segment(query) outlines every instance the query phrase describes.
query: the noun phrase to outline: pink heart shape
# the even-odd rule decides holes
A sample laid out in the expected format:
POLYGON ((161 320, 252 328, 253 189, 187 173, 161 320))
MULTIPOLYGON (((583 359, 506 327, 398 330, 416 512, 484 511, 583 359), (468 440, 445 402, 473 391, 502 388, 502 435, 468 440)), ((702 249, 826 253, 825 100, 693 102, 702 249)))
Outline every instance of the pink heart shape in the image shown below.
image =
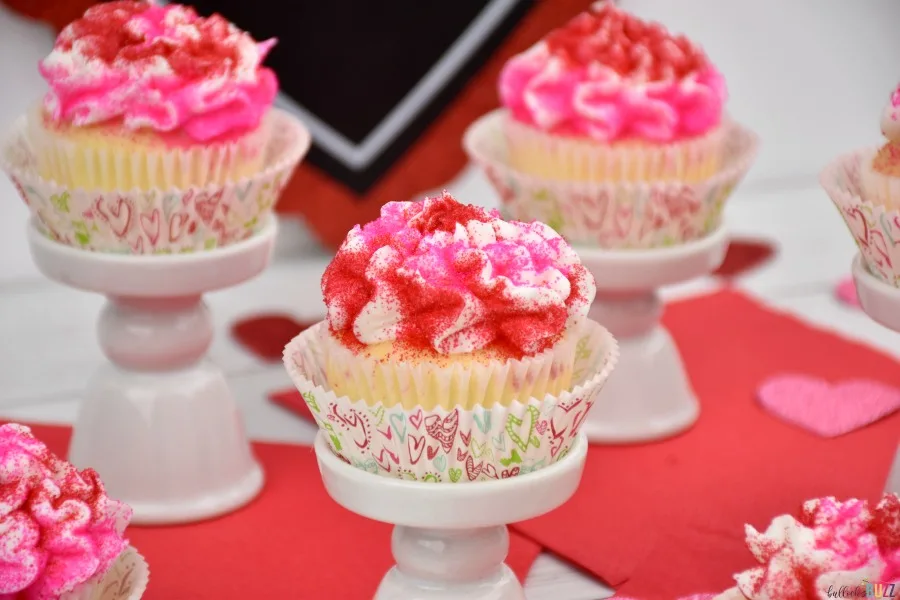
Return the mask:
POLYGON ((802 375, 780 375, 766 380, 758 390, 759 401, 766 410, 784 421, 801 427, 823 437, 834 437, 854 431, 889 415, 900 408, 900 390, 874 381, 866 380, 848 380, 833 385, 821 379, 802 375))
POLYGON ((838 283, 835 289, 835 294, 838 299, 839 300, 847 305, 859 308, 861 306, 858 297, 854 282, 852 278, 847 278, 838 283))

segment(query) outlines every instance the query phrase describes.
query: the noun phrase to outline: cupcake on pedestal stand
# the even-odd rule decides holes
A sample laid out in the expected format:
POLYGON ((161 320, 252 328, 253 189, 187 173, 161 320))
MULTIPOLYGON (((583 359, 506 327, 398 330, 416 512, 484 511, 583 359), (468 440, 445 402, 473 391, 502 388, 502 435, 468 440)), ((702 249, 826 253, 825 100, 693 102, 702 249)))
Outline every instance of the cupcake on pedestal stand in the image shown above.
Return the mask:
POLYGON ((699 47, 680 36, 671 36, 661 25, 641 22, 610 3, 599 3, 505 65, 499 84, 503 108, 481 118, 467 131, 463 143, 472 160, 481 166, 501 197, 503 210, 511 219, 544 221, 568 239, 597 280, 597 295, 589 315, 609 328, 620 342, 621 360, 602 397, 583 428, 591 442, 618 443, 659 439, 681 432, 696 421, 700 409, 672 339, 659 322, 662 311, 658 288, 706 275, 721 264, 729 241, 721 219, 725 200, 750 167, 757 147, 755 135, 723 116, 724 80, 699 47))
POLYGON ((269 108, 278 86, 272 73, 259 65, 270 44, 256 44, 247 34, 233 31, 219 16, 204 20, 185 7, 114 1, 90 9, 81 20, 63 30, 53 52, 40 66, 52 89, 43 106, 20 120, 2 148, 2 165, 33 213, 28 235, 34 260, 46 276, 63 284, 108 296, 97 327, 100 344, 109 361, 90 381, 73 432, 69 458, 75 465, 98 470, 111 494, 132 506, 137 524, 177 523, 218 516, 245 504, 261 490, 264 476, 250 449, 239 412, 221 369, 204 359, 213 335, 212 319, 201 298, 204 293, 236 285, 262 272, 270 259, 277 228, 272 208, 281 190, 310 144, 309 134, 295 118, 269 108), (195 57, 201 44, 219 36, 223 52, 238 52, 242 75, 216 69, 215 56, 195 57), (133 35, 115 37, 122 46, 97 44, 95 39, 109 28, 130 30, 133 35), (179 47, 169 62, 157 55, 152 73, 140 60, 174 44, 179 47), (155 76, 164 77, 170 96, 157 90, 155 76), (102 74, 114 90, 95 85, 102 74), (154 44, 154 36, 166 36, 169 45, 154 44), (215 77, 216 90, 206 85, 215 77))
POLYGON ((392 547, 397 564, 385 577, 375 597, 380 600, 524 600, 523 588, 503 562, 508 550, 507 524, 540 515, 564 503, 577 490, 587 453, 587 441, 580 430, 617 359, 616 341, 602 326, 585 318, 594 292, 593 279, 564 240, 543 224, 503 222, 496 213, 460 204, 447 195, 420 203, 388 203, 378 220, 352 230, 322 279, 329 319, 304 331, 285 348, 284 365, 321 428, 315 447, 325 487, 334 500, 352 512, 395 525, 392 547))
MULTIPOLYGON (((883 147, 862 150, 840 157, 825 168, 820 177, 821 183, 844 219, 859 249, 852 263, 852 272, 858 296, 863 309, 873 320, 900 334, 900 86, 891 96, 882 116, 881 128, 888 141, 883 147)), ((900 446, 889 480, 887 492, 900 493, 900 446)))

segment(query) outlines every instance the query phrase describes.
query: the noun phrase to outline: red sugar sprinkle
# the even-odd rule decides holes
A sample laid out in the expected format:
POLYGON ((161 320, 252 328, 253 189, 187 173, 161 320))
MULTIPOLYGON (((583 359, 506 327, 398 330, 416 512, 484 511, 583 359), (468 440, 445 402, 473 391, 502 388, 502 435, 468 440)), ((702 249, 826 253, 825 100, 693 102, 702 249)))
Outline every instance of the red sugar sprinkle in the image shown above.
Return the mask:
POLYGON ((201 78, 225 71, 228 67, 236 64, 238 59, 237 47, 227 41, 231 35, 228 21, 216 13, 208 18, 199 17, 192 8, 172 5, 168 7, 156 6, 144 1, 120 0, 99 4, 91 8, 80 18, 68 25, 59 36, 55 47, 68 51, 76 41, 81 42, 84 54, 89 58, 99 59, 107 64, 134 64, 156 57, 164 57, 176 74, 189 79, 201 78), (135 17, 144 13, 157 27, 166 11, 174 9, 182 11, 187 23, 195 27, 199 34, 195 39, 189 36, 182 36, 177 39, 157 36, 153 39, 125 25, 135 17))
MULTIPOLYGON (((538 272, 556 266, 554 254, 535 245, 527 247, 509 242, 490 243, 480 250, 470 249, 461 241, 437 248, 424 239, 438 232, 452 232, 457 224, 466 224, 472 221, 488 222, 497 217, 481 208, 461 204, 446 193, 442 197, 396 209, 386 208, 379 219, 351 234, 355 243, 341 249, 323 274, 322 289, 328 307, 338 306, 346 317, 336 328, 332 321, 332 332, 351 349, 360 349, 364 346, 353 334, 353 324, 376 295, 376 283, 365 276, 373 254, 382 247, 391 247, 423 277, 414 277, 399 270, 399 265, 390 265, 376 277, 382 300, 401 315, 401 324, 395 343, 401 353, 435 352, 432 342, 453 327, 466 305, 466 297, 475 296, 484 310, 479 319, 462 334, 476 345, 510 358, 539 353, 555 344, 566 327, 569 305, 584 300, 581 283, 589 274, 580 264, 567 270, 572 291, 564 306, 549 307, 520 301, 505 293, 528 260, 538 272), (494 276, 487 283, 479 277, 488 259, 494 276), (398 222, 397 216, 402 209, 405 222, 398 222), (357 245, 364 240, 364 249, 357 245)), ((547 244, 564 243, 561 238, 547 244)))
POLYGON ((548 34, 545 39, 551 53, 576 66, 587 66, 593 63, 600 63, 612 69, 622 76, 639 76, 647 81, 660 81, 673 78, 680 79, 709 65, 708 59, 702 50, 682 35, 673 36, 660 24, 641 20, 623 11, 610 3, 605 3, 577 16, 564 26, 548 34))

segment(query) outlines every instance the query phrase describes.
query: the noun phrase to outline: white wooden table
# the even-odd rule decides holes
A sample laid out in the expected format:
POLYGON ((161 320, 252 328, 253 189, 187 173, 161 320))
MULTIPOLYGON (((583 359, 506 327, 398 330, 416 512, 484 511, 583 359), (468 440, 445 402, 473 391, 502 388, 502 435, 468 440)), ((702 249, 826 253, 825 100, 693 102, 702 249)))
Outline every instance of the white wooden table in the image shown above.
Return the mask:
MULTIPOLYGON (((796 138, 786 146, 776 139, 791 122, 767 120, 773 108, 764 102, 756 106, 744 96, 739 117, 763 131, 763 151, 759 167, 735 194, 726 212, 727 224, 735 235, 768 239, 779 245, 776 260, 737 282, 740 288, 771 305, 850 338, 862 340, 900 359, 900 338, 870 321, 863 312, 840 305, 833 297, 834 284, 848 274, 855 247, 835 209, 817 183, 816 174, 823 160, 821 140, 808 139, 809 157, 799 150, 796 138)), ((0 182, 0 391, 0 417, 34 422, 72 423, 87 375, 104 360, 96 343, 94 327, 103 298, 63 288, 42 278, 30 261, 24 234, 27 212, 5 179, 0 182)), ((323 311, 318 282, 328 259, 296 221, 283 225, 277 257, 268 272, 243 286, 207 297, 219 331, 210 355, 227 373, 243 411, 250 437, 259 440, 304 444, 312 440, 313 428, 268 403, 265 393, 291 385, 282 367, 260 362, 236 345, 226 333, 233 320, 260 312, 288 312, 303 320, 321 318, 323 311)), ((34 65, 46 52, 53 38, 43 27, 17 20, 0 7, 0 75, 10 86, 0 97, 0 126, 8 123, 39 95, 42 88, 34 65)), ((838 94, 824 99, 833 115, 866 113, 860 126, 843 128, 827 141, 836 149, 877 142, 877 108, 882 101, 872 97, 872 90, 889 89, 893 82, 885 73, 895 69, 894 63, 877 62, 840 76, 866 80, 857 84, 869 90, 865 98, 838 94)), ((531 600, 594 600, 610 595, 609 591, 549 555, 542 555, 525 582, 531 600)), ((482 176, 471 168, 446 187, 464 201, 493 205, 497 200, 482 176)), ((701 280, 665 291, 668 299, 708 292, 718 284, 711 280, 701 280)), ((821 14, 853 3, 830 0, 803 0, 797 3, 821 14)), ((887 44, 899 45, 888 29, 882 34, 890 42, 872 41, 868 28, 860 28, 856 43, 874 45, 879 55, 887 44)), ((707 0, 687 0, 678 7, 707 6, 707 0)), ((733 86, 746 89, 752 68, 733 86)), ((634 0, 645 15, 654 2, 634 0)), ((828 112, 816 105, 817 115, 828 112)), ((794 15, 799 23, 806 17, 794 15)))

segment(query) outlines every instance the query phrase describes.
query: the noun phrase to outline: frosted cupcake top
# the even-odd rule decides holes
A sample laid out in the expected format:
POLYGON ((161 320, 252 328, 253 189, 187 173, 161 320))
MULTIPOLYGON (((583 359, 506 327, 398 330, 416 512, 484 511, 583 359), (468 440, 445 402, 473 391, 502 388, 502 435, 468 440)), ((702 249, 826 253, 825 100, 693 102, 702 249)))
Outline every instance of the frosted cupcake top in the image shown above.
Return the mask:
POLYGON ((683 36, 672 36, 662 25, 642 21, 607 2, 599 2, 561 28, 553 31, 529 50, 512 58, 505 66, 499 78, 500 99, 515 120, 554 134, 588 138, 602 142, 633 139, 657 143, 672 142, 705 134, 720 124, 727 94, 724 79, 701 49, 683 36))
POLYGON ((446 192, 442 196, 418 202, 390 202, 381 209, 381 218, 361 227, 357 225, 350 232, 323 276, 322 286, 330 329, 351 349, 390 341, 408 348, 448 355, 469 353, 485 349, 494 350, 513 358, 536 354, 552 346, 568 328, 584 320, 596 292, 594 281, 572 248, 550 227, 541 223, 505 222, 496 212, 461 204, 446 192))
POLYGON ((746 526, 746 540, 750 550, 761 565, 735 576, 738 590, 749 600, 808 600, 828 598, 829 587, 838 591, 841 587, 857 589, 866 582, 893 582, 900 579, 900 497, 887 493, 877 506, 871 509, 867 502, 859 500, 840 502, 831 497, 805 502, 798 520, 789 515, 778 516, 763 533, 746 526))
POLYGON ((131 517, 131 508, 108 497, 96 473, 90 469, 79 472, 70 464, 58 458, 24 426, 10 424, 0 426, 0 599, 55 600, 95 576, 104 574, 127 545, 123 532, 131 517))
POLYGON ((882 113, 880 126, 882 133, 889 142, 878 151, 873 162, 873 169, 877 172, 887 175, 900 176, 900 85, 891 95, 882 113))
POLYGON ((44 116, 52 121, 81 127, 100 124, 120 124, 130 130, 146 129, 161 133, 180 132, 198 143, 242 135, 258 127, 264 114, 272 104, 278 88, 277 80, 272 70, 260 66, 275 40, 259 43, 217 14, 207 18, 199 17, 191 8, 175 4, 161 6, 141 1, 123 0, 96 5, 61 31, 51 53, 39 64, 39 70, 51 87, 44 100, 44 116))

